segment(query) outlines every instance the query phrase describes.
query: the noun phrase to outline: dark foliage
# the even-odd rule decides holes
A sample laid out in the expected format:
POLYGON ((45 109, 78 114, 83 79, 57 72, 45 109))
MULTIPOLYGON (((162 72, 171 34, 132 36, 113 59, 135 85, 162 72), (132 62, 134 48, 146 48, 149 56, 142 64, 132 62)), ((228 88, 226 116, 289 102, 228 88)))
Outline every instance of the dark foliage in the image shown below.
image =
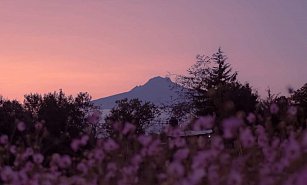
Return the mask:
POLYGON ((106 117, 105 121, 108 123, 120 122, 123 123, 128 122, 134 124, 136 127, 136 134, 140 134, 144 133, 144 127, 152 121, 159 113, 159 111, 157 107, 153 104, 149 102, 143 102, 137 99, 134 99, 128 100, 128 98, 116 101, 116 106, 111 110, 111 114, 110 115, 106 117))
POLYGON ((193 113, 197 116, 217 114, 219 116, 226 117, 238 111, 250 112, 254 110, 256 106, 258 97, 257 93, 253 92, 249 84, 242 84, 237 81, 237 72, 232 72, 232 69, 229 63, 226 62, 227 58, 219 47, 217 52, 212 55, 212 57, 198 55, 196 63, 188 71, 188 76, 179 76, 177 80, 179 84, 190 90, 186 93, 194 112, 193 113))

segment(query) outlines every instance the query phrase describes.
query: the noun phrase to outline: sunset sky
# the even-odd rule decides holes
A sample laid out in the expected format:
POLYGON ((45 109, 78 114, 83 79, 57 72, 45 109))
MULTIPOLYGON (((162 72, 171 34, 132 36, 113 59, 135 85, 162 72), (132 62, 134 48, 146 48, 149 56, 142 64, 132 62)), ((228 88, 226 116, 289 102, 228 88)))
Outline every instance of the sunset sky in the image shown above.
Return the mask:
POLYGON ((196 54, 210 55, 217 50, 220 45, 225 52, 234 70, 239 72, 239 80, 243 82, 248 81, 262 96, 267 87, 271 87, 274 93, 280 92, 285 93, 288 86, 295 88, 301 87, 307 80, 307 0, 301 0, 192 0, 0 0, 0 94, 7 98, 15 98, 21 101, 24 94, 32 92, 45 93, 62 89, 68 94, 75 94, 81 91, 89 92, 94 99, 129 90, 135 86, 143 84, 150 78, 158 75, 163 76, 169 74, 185 74, 187 69, 194 64, 196 54))

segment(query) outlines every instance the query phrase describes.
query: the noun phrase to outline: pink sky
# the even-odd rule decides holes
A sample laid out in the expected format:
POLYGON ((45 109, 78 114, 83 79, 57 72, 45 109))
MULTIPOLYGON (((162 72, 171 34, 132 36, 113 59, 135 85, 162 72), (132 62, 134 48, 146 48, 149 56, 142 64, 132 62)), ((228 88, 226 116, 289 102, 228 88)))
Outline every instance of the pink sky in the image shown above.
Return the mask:
POLYGON ((81 91, 88 91, 94 99, 129 90, 135 86, 145 83, 149 78, 159 75, 164 76, 169 73, 182 74, 194 63, 196 54, 202 54, 211 55, 220 45, 228 56, 230 62, 235 70, 239 72, 239 80, 243 82, 247 81, 262 94, 269 85, 275 93, 285 91, 286 87, 291 86, 297 89, 307 82, 307 2, 303 0, 270 0, 266 1, 226 0, 197 0, 193 1, 183 0, 157 0, 153 1, 137 0, 93 0, 89 1, 77 0, 47 1, 35 0, 8 0, 0 2, 0 92, 4 97, 22 100, 24 94, 34 92, 45 93, 62 89, 68 94, 75 94, 81 91))

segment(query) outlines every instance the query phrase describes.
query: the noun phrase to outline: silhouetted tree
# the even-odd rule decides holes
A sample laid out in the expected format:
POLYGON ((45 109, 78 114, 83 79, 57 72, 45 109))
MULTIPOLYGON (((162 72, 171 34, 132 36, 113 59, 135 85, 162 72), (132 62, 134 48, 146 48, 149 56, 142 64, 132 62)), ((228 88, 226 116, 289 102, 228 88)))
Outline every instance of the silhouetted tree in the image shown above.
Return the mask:
POLYGON ((73 138, 78 137, 82 133, 87 125, 86 116, 88 112, 92 106, 91 102, 91 97, 86 93, 80 93, 74 98, 71 96, 66 96, 62 90, 58 91, 60 92, 49 93, 42 96, 38 94, 33 94, 25 95, 24 104, 26 110, 32 112, 33 122, 43 122, 49 137, 44 137, 44 141, 45 147, 42 148, 47 151, 51 150, 53 153, 56 149, 58 152, 66 152, 70 150, 70 143, 73 138))
POLYGON ((230 83, 236 82, 237 74, 237 72, 232 72, 232 69, 229 63, 226 62, 227 58, 227 57, 221 49, 220 47, 217 52, 212 55, 211 60, 214 66, 209 70, 208 83, 208 89, 212 88, 216 88, 230 83))
POLYGON ((32 126, 31 123, 31 114, 24 109, 20 103, 16 100, 7 100, 3 99, 0 95, 0 135, 4 134, 9 136, 12 142, 16 142, 15 141, 19 136, 24 135, 16 131, 16 127, 19 122, 24 122, 24 123, 26 127, 25 133, 27 131, 31 131, 32 126))
POLYGON ((114 124, 115 122, 119 122, 123 124, 127 122, 134 124, 136 127, 136 134, 140 134, 144 133, 144 126, 150 123, 159 113, 159 111, 157 107, 153 104, 149 102, 144 102, 144 104, 141 100, 137 99, 133 99, 129 100, 127 98, 120 100, 116 101, 116 105, 111 111, 110 115, 105 118, 105 121, 109 124, 114 124))
POLYGON ((188 69, 188 76, 179 76, 177 80, 179 84, 190 90, 186 94, 192 105, 195 115, 198 116, 212 114, 217 114, 217 116, 226 116, 234 112, 239 110, 247 112, 254 110, 257 103, 258 94, 254 93, 248 83, 244 85, 240 83, 236 80, 237 76, 237 72, 233 72, 231 66, 227 61, 227 57, 226 57, 220 47, 217 52, 210 57, 198 54, 196 63, 192 67, 188 69))
POLYGON ((299 120, 303 127, 304 128, 306 128, 307 120, 307 83, 306 83, 299 89, 293 92, 293 93, 290 98, 293 104, 299 107, 299 111, 298 114, 299 120))

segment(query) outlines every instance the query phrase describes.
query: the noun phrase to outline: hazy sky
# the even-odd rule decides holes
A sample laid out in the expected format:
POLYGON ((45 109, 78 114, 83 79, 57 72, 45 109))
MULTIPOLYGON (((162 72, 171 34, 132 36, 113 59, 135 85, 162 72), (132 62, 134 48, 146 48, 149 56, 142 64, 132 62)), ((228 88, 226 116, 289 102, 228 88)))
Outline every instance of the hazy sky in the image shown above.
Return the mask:
POLYGON ((275 93, 282 92, 289 86, 296 88, 300 87, 307 82, 307 0, 301 0, 152 0, 17 0, 0 0, 0 92, 4 97, 22 99, 23 95, 30 92, 44 93, 56 90, 62 89, 68 94, 75 94, 80 91, 88 91, 94 99, 129 90, 136 85, 144 84, 149 78, 159 75, 164 76, 169 73, 178 74, 185 74, 186 70, 195 62, 195 55, 200 54, 211 55, 220 45, 227 54, 234 70, 239 71, 239 80, 243 82, 247 81, 262 94, 269 85, 275 93))

